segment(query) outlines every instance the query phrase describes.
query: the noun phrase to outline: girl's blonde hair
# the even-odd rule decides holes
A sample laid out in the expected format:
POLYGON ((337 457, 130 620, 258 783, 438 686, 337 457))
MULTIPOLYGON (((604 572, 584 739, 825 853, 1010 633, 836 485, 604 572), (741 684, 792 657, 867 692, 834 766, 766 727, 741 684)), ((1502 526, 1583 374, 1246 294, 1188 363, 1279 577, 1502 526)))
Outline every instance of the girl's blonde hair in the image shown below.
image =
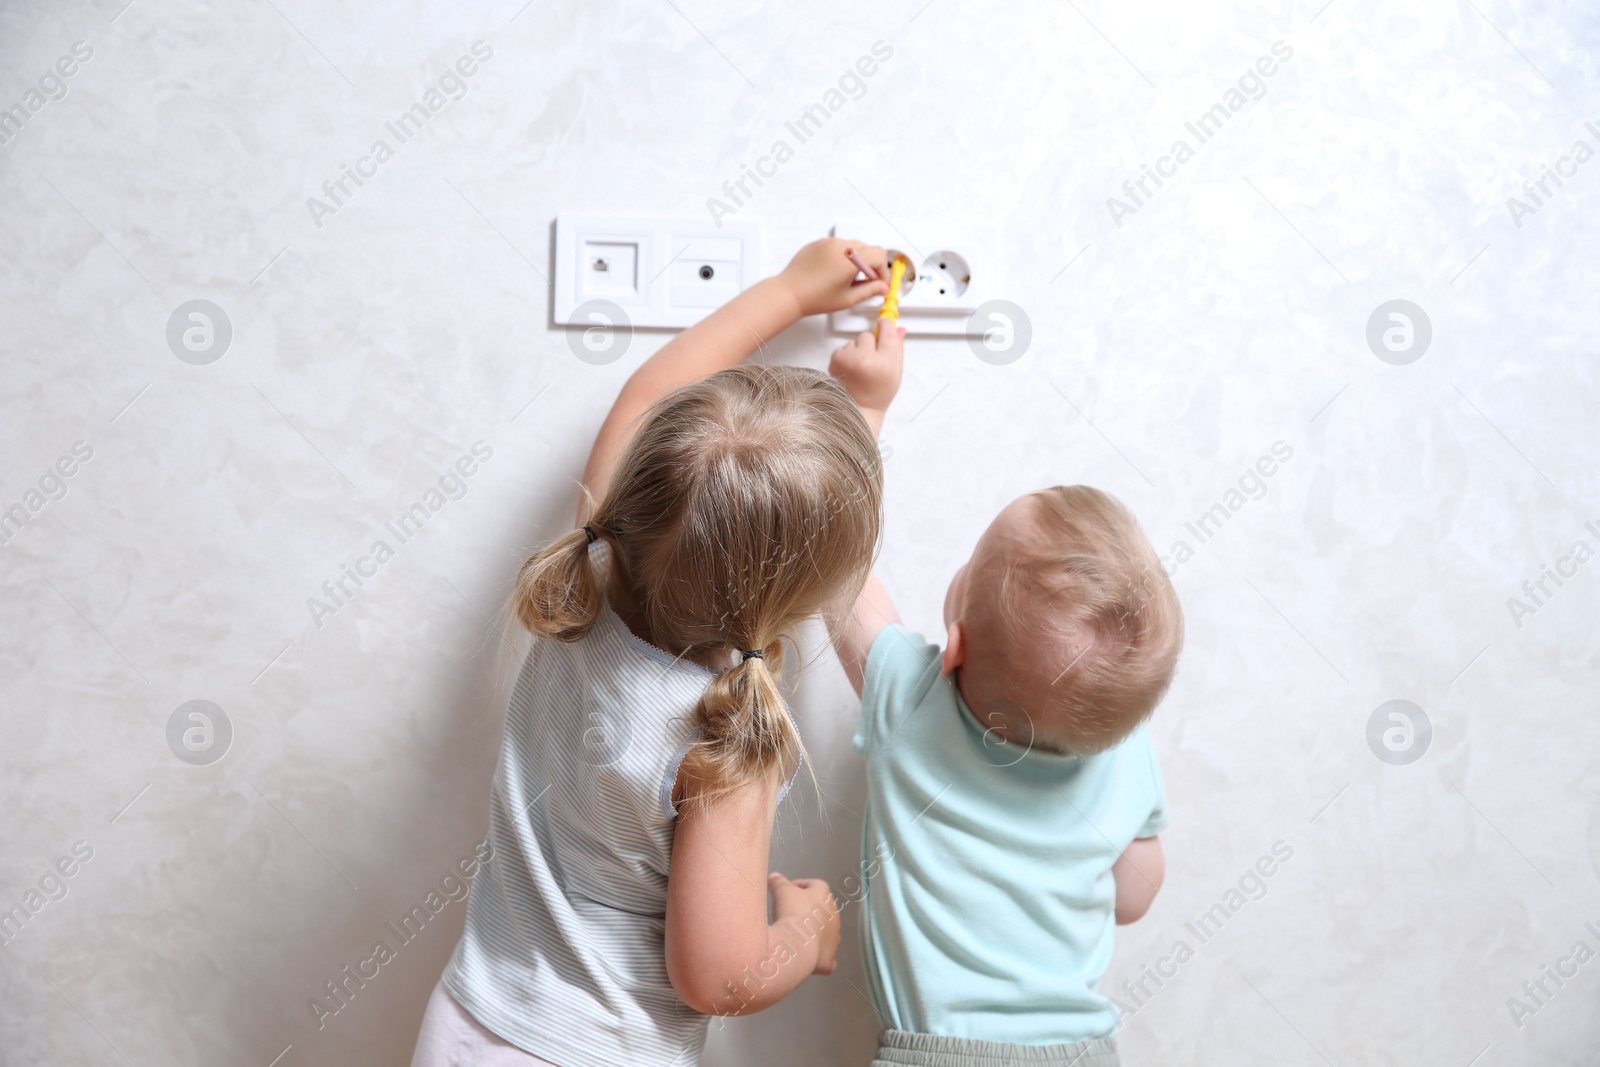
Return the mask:
MULTIPOLYGON (((607 544, 610 569, 639 605, 654 645, 682 658, 720 650, 755 652, 713 678, 693 715, 699 733, 682 766, 703 798, 727 793, 779 769, 787 776, 804 756, 801 741, 777 684, 786 639, 800 622, 859 590, 871 566, 881 527, 882 471, 876 442, 855 404, 833 378, 798 367, 742 365, 687 384, 653 406, 620 459, 605 496, 592 507, 587 529, 607 544)), ((606 575, 591 562, 589 534, 581 527, 549 544, 524 563, 516 582, 512 607, 531 632, 570 643, 589 632, 605 602, 606 575)))

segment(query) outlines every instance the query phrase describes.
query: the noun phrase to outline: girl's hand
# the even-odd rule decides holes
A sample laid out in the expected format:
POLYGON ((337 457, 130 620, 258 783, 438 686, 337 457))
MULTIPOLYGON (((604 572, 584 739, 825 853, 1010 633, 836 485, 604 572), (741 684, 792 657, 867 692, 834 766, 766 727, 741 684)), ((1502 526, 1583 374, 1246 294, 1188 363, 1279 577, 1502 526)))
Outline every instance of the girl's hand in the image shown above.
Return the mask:
POLYGON ((824 238, 805 245, 777 277, 794 299, 801 316, 847 309, 869 298, 887 294, 887 280, 857 280, 858 270, 845 252, 850 250, 886 278, 886 253, 883 248, 838 238, 824 238))
POLYGON ((828 884, 822 879, 803 878, 791 881, 781 874, 773 871, 769 876, 775 924, 792 919, 794 931, 804 940, 802 944, 793 948, 803 953, 812 941, 816 941, 817 961, 812 974, 830 975, 835 969, 837 952, 841 939, 841 921, 839 909, 828 884))
POLYGON ((837 349, 830 360, 829 373, 837 379, 871 421, 872 415, 877 414, 880 425, 882 416, 897 393, 902 377, 904 328, 881 323, 881 338, 870 332, 862 332, 851 342, 837 349))

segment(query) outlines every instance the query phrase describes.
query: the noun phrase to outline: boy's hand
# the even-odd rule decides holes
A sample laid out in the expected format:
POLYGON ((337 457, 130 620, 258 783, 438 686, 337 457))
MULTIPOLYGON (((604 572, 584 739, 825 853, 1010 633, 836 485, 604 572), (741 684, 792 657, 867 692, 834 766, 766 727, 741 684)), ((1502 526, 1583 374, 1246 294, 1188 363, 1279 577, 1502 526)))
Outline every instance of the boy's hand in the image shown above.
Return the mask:
POLYGON ((881 323, 881 337, 865 331, 833 353, 828 372, 839 381, 861 409, 875 433, 880 431, 884 414, 897 392, 902 379, 904 328, 881 323))
POLYGON ((846 309, 872 297, 887 294, 887 280, 856 280, 858 270, 846 253, 849 249, 882 275, 886 275, 886 253, 883 248, 838 238, 824 238, 805 245, 777 277, 793 297, 802 316, 846 309))
MULTIPOLYGON (((813 973, 827 976, 835 971, 837 951, 841 940, 841 921, 839 909, 827 882, 821 879, 803 878, 791 881, 780 873, 772 872, 769 876, 775 923, 793 919, 796 934, 807 941, 815 940, 817 944, 817 961, 813 973)), ((793 946, 803 953, 806 945, 793 946)))

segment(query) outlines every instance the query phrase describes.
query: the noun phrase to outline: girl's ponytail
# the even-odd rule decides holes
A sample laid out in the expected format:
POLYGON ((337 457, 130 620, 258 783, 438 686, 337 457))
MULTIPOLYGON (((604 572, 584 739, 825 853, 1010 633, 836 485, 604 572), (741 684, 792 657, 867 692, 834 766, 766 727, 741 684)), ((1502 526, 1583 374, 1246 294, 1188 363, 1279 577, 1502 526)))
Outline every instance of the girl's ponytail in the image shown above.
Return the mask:
POLYGON ((589 559, 589 546, 597 536, 588 525, 569 532, 529 558, 518 573, 512 599, 515 612, 525 627, 535 634, 566 642, 574 641, 585 635, 592 626, 602 606, 604 592, 601 581, 589 559))
POLYGON ((695 712, 696 741, 684 758, 683 771, 696 784, 695 795, 702 800, 730 792, 761 779, 776 768, 786 778, 796 769, 804 755, 802 742, 777 682, 782 669, 783 640, 773 640, 768 646, 741 651, 742 661, 721 672, 708 686, 695 712))

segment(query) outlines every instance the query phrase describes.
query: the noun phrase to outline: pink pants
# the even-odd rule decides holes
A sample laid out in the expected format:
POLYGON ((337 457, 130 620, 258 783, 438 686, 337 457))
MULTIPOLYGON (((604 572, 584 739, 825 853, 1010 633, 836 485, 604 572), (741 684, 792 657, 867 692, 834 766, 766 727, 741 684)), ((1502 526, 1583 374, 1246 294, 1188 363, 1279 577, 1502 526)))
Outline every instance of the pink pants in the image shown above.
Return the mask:
POLYGON ((532 1055, 506 1042, 482 1026, 450 996, 441 982, 435 987, 426 1009, 411 1067, 557 1067, 547 1061, 532 1055))

